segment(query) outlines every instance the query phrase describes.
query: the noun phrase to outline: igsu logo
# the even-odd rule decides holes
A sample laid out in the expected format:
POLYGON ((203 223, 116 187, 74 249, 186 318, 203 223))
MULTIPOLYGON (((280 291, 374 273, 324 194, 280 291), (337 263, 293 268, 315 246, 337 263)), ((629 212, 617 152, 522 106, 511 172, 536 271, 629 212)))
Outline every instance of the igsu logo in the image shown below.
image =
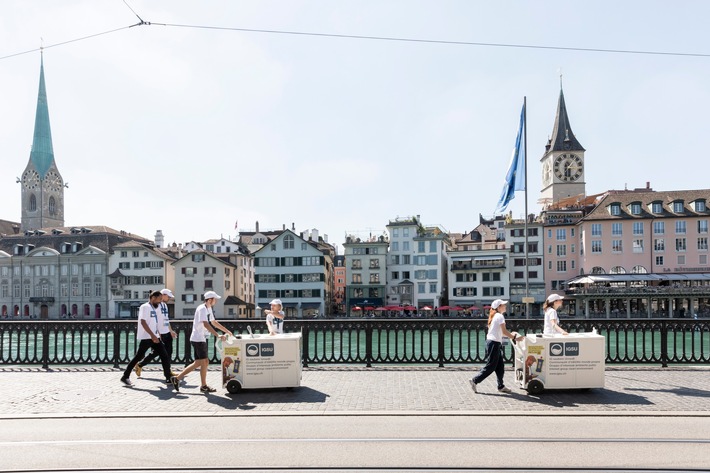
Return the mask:
POLYGON ((273 343, 264 343, 258 344, 256 343, 246 344, 246 353, 248 357, 273 357, 275 353, 275 348, 273 343))
POLYGON ((246 349, 247 356, 253 357, 254 356, 259 356, 259 345, 257 344, 247 344, 246 349))
POLYGON ((569 342, 565 343, 554 343, 550 344, 550 356, 578 356, 580 351, 578 342, 569 342))

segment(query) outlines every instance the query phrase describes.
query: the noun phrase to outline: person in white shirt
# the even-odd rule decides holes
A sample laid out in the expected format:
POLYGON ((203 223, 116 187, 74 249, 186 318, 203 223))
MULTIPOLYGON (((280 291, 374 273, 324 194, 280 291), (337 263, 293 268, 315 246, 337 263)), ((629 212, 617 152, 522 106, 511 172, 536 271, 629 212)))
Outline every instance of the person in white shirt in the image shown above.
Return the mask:
MULTIPOLYGON (((158 330, 163 344, 170 360, 172 360, 173 346, 173 339, 177 337, 177 333, 171 328, 167 303, 168 299, 174 298, 173 292, 166 288, 160 291, 162 297, 159 305, 158 320, 158 330)), ((154 360, 159 354, 154 350, 149 354, 133 368, 139 378, 142 372, 142 368, 154 360)), ((173 377, 176 374, 171 371, 173 377)))
POLYGON ((473 392, 477 393, 477 385, 494 372, 496 373, 498 391, 504 393, 509 393, 512 391, 504 385, 504 375, 505 371, 504 362, 504 357, 502 345, 502 336, 508 337, 512 340, 518 341, 524 338, 515 332, 509 332, 506 328, 504 316, 507 306, 507 301, 497 299, 492 302, 488 320, 488 331, 486 339, 486 364, 482 369, 470 382, 473 392))
POLYGON ((136 365, 143 359, 147 352, 151 348, 157 353, 160 358, 166 382, 171 383, 170 359, 160 337, 159 326, 159 306, 162 296, 160 292, 156 291, 151 293, 149 302, 142 305, 139 310, 139 314, 137 332, 137 338, 139 341, 138 349, 135 356, 129 363, 120 381, 125 384, 131 386, 130 375, 136 365))
POLYGON ((200 391, 204 393, 211 393, 217 390, 207 385, 207 373, 209 361, 207 338, 211 334, 223 340, 225 340, 227 334, 233 336, 232 332, 214 319, 213 307, 221 297, 215 291, 207 291, 204 295, 204 303, 197 307, 194 317, 192 332, 190 337, 190 341, 194 351, 194 362, 186 367, 177 375, 172 377, 171 381, 175 390, 179 392, 179 382, 188 374, 197 368, 200 368, 200 372, 201 384, 200 391), (223 334, 219 334, 216 329, 222 330, 223 334))
POLYGON ((543 305, 544 315, 544 327, 543 334, 548 335, 553 335, 558 333, 564 335, 568 335, 568 333, 559 326, 559 317, 557 311, 562 305, 563 296, 556 294, 550 294, 543 305))
POLYGON ((270 302, 271 309, 265 311, 266 317, 266 324, 268 328, 270 335, 283 334, 283 325, 285 314, 282 310, 282 301, 279 299, 275 299, 270 302))

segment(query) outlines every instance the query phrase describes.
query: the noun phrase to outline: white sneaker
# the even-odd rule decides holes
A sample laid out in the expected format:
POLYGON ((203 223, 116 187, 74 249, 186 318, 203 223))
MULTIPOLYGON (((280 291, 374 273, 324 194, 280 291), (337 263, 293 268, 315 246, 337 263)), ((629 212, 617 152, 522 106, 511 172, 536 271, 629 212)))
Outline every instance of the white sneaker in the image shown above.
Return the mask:
POLYGON ((476 384, 473 379, 470 379, 469 381, 471 385, 471 387, 474 393, 477 393, 477 389, 476 384))
POLYGON ((511 389, 504 386, 504 387, 498 389, 498 392, 505 393, 511 393, 512 391, 511 389))

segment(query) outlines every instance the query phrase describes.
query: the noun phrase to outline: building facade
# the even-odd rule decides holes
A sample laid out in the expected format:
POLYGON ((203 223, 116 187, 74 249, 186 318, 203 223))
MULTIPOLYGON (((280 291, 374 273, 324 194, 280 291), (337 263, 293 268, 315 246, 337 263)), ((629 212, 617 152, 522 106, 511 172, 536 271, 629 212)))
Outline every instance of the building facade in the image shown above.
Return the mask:
POLYGON ((362 311, 371 310, 385 305, 387 266, 387 251, 389 244, 384 236, 369 238, 365 241, 353 236, 348 236, 344 244, 345 278, 346 283, 345 300, 346 314, 350 316, 360 315, 352 310, 358 306, 362 311))

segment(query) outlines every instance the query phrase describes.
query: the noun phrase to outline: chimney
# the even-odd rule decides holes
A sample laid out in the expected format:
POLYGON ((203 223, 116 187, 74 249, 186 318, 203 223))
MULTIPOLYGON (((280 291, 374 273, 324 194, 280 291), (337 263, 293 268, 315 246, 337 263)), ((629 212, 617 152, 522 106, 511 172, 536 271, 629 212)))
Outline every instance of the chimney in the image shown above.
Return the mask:
POLYGON ((282 230, 285 231, 286 229, 286 225, 284 224, 282 224, 282 230))
POLYGON ((315 228, 311 230, 311 237, 313 241, 317 242, 319 241, 318 237, 319 235, 319 231, 315 228))
POLYGON ((646 184, 646 189, 649 189, 650 191, 650 181, 647 181, 646 184))
POLYGON ((164 244, 164 236, 161 230, 159 228, 156 232, 155 237, 155 246, 158 248, 162 248, 164 244))
POLYGON ((260 222, 256 221, 256 225, 255 229, 256 233, 259 233, 259 223, 260 222))

